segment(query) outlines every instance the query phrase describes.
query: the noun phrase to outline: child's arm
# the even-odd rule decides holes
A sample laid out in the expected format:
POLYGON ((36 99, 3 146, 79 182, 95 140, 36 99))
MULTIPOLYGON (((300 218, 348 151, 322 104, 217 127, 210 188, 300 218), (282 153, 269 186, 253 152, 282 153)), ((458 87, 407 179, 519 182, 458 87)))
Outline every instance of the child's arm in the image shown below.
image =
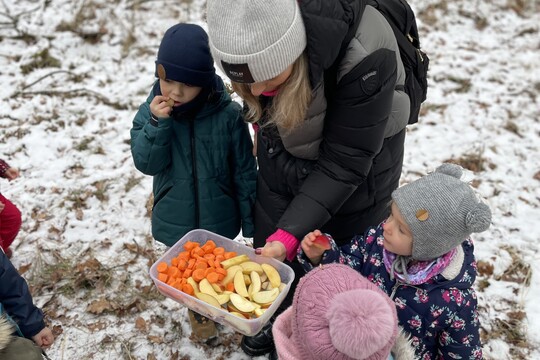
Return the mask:
POLYGON ((236 195, 242 221, 242 235, 245 237, 253 237, 254 233, 254 228, 252 214, 252 210, 254 206, 256 193, 257 169, 255 159, 252 155, 252 146, 253 146, 249 132, 247 123, 245 123, 239 107, 237 117, 234 123, 234 127, 232 131, 232 170, 236 195))
POLYGON ((483 358, 479 331, 479 323, 477 309, 477 303, 476 296, 473 289, 470 289, 469 294, 462 294, 463 298, 460 304, 468 304, 459 311, 453 314, 450 318, 450 323, 439 335, 438 340, 439 344, 438 355, 442 358, 478 359, 479 360, 483 358))
POLYGON ((131 140, 131 151, 135 166, 138 170, 147 175, 155 175, 163 170, 170 164, 171 158, 170 146, 172 134, 171 127, 171 119, 161 118, 156 122, 152 117, 152 113, 150 110, 150 105, 157 97, 153 98, 151 93, 149 99, 139 107, 138 111, 134 118, 132 128, 130 132, 131 140))
MULTIPOLYGON (((41 310, 34 305, 26 282, 13 266, 3 251, 0 250, 0 300, 7 314, 11 316, 16 322, 24 336, 28 338, 32 338, 37 335, 46 328, 41 310)), ((47 337, 47 341, 50 341, 50 337, 47 337)))

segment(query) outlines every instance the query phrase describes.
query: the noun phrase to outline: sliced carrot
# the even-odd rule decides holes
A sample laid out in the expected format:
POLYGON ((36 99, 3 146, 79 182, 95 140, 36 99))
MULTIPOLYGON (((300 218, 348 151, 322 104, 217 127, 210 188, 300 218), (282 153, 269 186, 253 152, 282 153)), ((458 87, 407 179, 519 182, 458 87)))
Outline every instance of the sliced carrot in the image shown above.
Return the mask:
POLYGON ((194 248, 199 246, 200 245, 196 242, 188 241, 184 244, 184 250, 189 251, 190 251, 194 248))
POLYGON ((208 274, 211 273, 215 272, 215 269, 211 268, 207 268, 205 271, 204 277, 205 276, 206 278, 208 274))
POLYGON ((196 260, 192 258, 192 260, 191 258, 188 262, 188 264, 187 268, 189 269, 193 269, 195 265, 196 261, 196 260))
POLYGON ((162 281, 162 282, 166 283, 168 279, 168 275, 165 273, 158 273, 158 280, 162 281))
POLYGON ((177 267, 173 267, 171 266, 168 271, 168 275, 175 278, 179 276, 180 271, 177 267))
POLYGON ((174 258, 172 258, 171 261, 171 266, 177 267, 179 259, 176 257, 174 258))
POLYGON ((208 259, 208 263, 209 267, 215 268, 216 267, 214 261, 210 259, 208 259))
POLYGON ((160 262, 157 266, 156 268, 158 272, 163 273, 167 272, 168 268, 168 267, 167 263, 163 262, 160 262))
POLYGON ((216 256, 215 255, 211 253, 208 253, 206 254, 202 257, 208 260, 214 260, 216 256))
POLYGON ((230 252, 225 252, 224 255, 225 260, 227 260, 231 258, 236 256, 237 255, 236 252, 232 251, 230 252))
POLYGON ((199 247, 199 248, 196 249, 196 254, 200 256, 201 257, 202 257, 206 254, 205 253, 204 249, 203 249, 199 247))
POLYGON ((218 280, 221 282, 225 277, 225 275, 221 274, 218 273, 218 280))
POLYGON ((174 286, 174 284, 176 281, 174 278, 170 277, 169 278, 166 283, 171 286, 174 286))
POLYGON ((215 271, 216 273, 221 274, 225 276, 227 275, 227 270, 226 270, 222 268, 216 268, 215 271))
POLYGON ((233 282, 229 282, 225 287, 226 287, 226 290, 233 292, 234 292, 235 289, 234 284, 233 282))
POLYGON ((208 268, 208 264, 204 262, 200 261, 197 261, 195 265, 195 269, 202 269, 204 270, 208 268))
POLYGON ((221 261, 225 260, 224 256, 222 255, 216 255, 215 258, 215 262, 220 263, 221 263, 221 261))
POLYGON ((225 253, 225 249, 222 247, 218 247, 213 250, 213 254, 216 256, 220 255, 224 255, 225 253))
POLYGON ((211 283, 217 283, 219 280, 219 274, 215 272, 211 272, 206 275, 207 280, 211 283))
POLYGON ((205 269, 195 269, 192 274, 193 280, 198 283, 199 282, 203 279, 205 278, 205 269))
POLYGON ((187 279, 188 278, 191 276, 192 276, 192 270, 190 269, 186 269, 182 275, 182 277, 187 279))
POLYGON ((187 283, 182 285, 182 291, 188 294, 193 296, 194 295, 194 291, 193 287, 189 284, 188 285, 187 283))
POLYGON ((190 259, 190 252, 188 251, 184 251, 180 253, 179 253, 177 257, 180 259, 182 259, 186 260, 186 261, 190 259))
POLYGON ((178 261, 178 266, 177 264, 178 269, 183 270, 184 270, 188 267, 188 263, 187 260, 182 259, 178 261))
POLYGON ((178 280, 175 280, 173 287, 181 291, 182 291, 182 287, 183 285, 181 280, 180 279, 176 279, 178 280))

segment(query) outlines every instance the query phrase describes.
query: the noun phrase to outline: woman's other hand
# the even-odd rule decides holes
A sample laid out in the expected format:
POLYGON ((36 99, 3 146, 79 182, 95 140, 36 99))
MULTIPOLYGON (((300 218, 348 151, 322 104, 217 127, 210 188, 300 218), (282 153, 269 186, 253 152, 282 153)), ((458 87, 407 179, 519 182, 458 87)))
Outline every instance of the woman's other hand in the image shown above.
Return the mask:
POLYGON ((286 249, 284 244, 278 241, 273 241, 271 242, 267 242, 265 246, 263 248, 259 248, 255 250, 256 254, 258 254, 269 257, 272 257, 280 261, 284 261, 284 260, 286 256, 286 249))

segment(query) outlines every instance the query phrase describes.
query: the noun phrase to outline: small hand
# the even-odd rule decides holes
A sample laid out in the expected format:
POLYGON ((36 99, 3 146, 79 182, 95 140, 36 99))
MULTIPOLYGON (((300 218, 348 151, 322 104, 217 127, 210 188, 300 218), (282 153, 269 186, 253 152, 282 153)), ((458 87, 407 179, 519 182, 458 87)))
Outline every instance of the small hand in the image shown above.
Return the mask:
POLYGON ((172 106, 174 105, 174 101, 167 97, 159 95, 154 97, 154 98, 150 104, 150 109, 153 115, 159 118, 164 118, 169 117, 172 110, 172 106))
POLYGON ((271 257, 283 262, 286 256, 286 249, 284 244, 278 241, 270 241, 272 242, 267 242, 263 248, 256 249, 256 253, 264 256, 271 257))
POLYGON ((47 348, 51 346, 54 341, 54 336, 50 328, 46 327, 43 329, 37 334, 32 337, 32 340, 39 346, 43 348, 47 348))
POLYGON ((11 167, 10 168, 6 170, 4 174, 6 178, 10 181, 16 179, 19 175, 19 171, 17 168, 11 167))
POLYGON ((319 236, 323 235, 320 230, 315 230, 315 231, 308 233, 301 242, 301 247, 305 254, 310 260, 313 265, 319 264, 321 260, 325 250, 314 243, 314 240, 319 236))

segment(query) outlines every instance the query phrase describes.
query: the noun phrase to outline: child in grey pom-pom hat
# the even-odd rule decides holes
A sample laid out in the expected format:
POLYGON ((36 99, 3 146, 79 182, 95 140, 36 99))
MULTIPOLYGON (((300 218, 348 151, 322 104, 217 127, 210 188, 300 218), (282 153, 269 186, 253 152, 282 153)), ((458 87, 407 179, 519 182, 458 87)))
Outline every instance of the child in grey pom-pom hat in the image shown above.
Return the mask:
POLYGON ((433 172, 392 192, 391 216, 377 227, 368 229, 363 235, 355 236, 349 244, 339 248, 331 237, 317 230, 305 235, 297 257, 307 271, 320 263, 337 262, 347 264, 361 273, 390 295, 396 304, 399 323, 411 337, 417 358, 447 358, 482 359, 476 295, 472 287, 477 273, 470 234, 487 230, 491 222, 491 212, 488 206, 479 199, 469 184, 461 181, 462 168, 453 164, 445 163, 433 172))

